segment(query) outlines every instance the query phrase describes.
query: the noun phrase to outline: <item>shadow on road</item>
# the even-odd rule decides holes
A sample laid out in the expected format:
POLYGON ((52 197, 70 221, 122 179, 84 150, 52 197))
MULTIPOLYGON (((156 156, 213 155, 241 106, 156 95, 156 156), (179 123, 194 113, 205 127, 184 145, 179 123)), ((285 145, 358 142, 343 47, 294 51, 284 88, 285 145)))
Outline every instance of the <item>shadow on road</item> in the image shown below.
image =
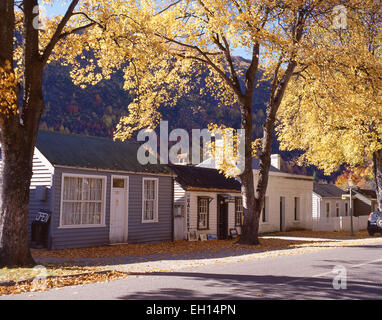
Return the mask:
POLYGON ((119 299, 148 299, 155 300, 178 299, 182 300, 205 299, 209 300, 228 299, 326 299, 382 299, 382 286, 378 283, 370 283, 366 281, 347 281, 347 289, 335 290, 333 287, 333 277, 321 278, 311 278, 267 275, 268 276, 225 274, 202 273, 186 272, 161 272, 151 274, 141 274, 141 276, 170 277, 174 277, 173 281, 169 280, 179 286, 180 280, 183 287, 187 287, 188 282, 190 285, 189 289, 181 288, 163 288, 159 290, 144 291, 119 297, 119 299), (201 282, 195 282, 196 279, 201 282))

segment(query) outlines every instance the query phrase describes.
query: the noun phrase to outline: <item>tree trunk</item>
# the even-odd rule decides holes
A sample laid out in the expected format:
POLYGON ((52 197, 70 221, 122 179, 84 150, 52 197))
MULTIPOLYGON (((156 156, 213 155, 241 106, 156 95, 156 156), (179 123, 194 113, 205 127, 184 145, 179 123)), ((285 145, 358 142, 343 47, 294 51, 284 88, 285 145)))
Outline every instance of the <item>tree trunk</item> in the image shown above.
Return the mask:
MULTIPOLYGON (((39 53, 39 46, 38 31, 33 27, 34 7, 38 4, 37 0, 23 0, 24 11, 23 32, 23 93, 22 102, 18 99, 19 104, 18 109, 20 114, 12 112, 7 115, 0 115, 0 135, 2 158, 2 183, 1 198, 2 202, 0 212, 0 267, 27 266, 33 265, 34 261, 29 250, 28 231, 29 193, 32 172, 33 154, 40 120, 44 107, 42 93, 42 73, 44 64, 39 53)), ((5 38, 0 37, 1 43, 12 45, 4 46, 8 51, 6 55, 0 59, 0 65, 4 66, 5 60, 13 61, 13 41, 14 21, 6 25, 0 23, 2 28, 9 27, 13 31, 5 38)), ((13 8, 14 2, 7 0, 8 7, 0 6, 0 17, 14 19, 13 8)), ((13 88, 17 95, 21 92, 18 88, 13 88)))
POLYGON ((33 157, 38 131, 39 123, 44 107, 42 92, 42 65, 37 61, 30 68, 25 68, 24 77, 23 114, 20 116, 16 114, 5 120, 0 120, 1 130, 0 138, 2 146, 2 170, 3 184, 1 192, 2 204, 0 214, 0 266, 29 266, 34 264, 29 248, 28 233, 29 192, 32 173, 33 157))
POLYGON ((1 193, 2 204, 0 214, 0 267, 5 266, 9 267, 16 266, 29 266, 35 264, 29 249, 28 232, 29 196, 32 175, 33 157, 38 131, 39 123, 44 107, 42 93, 42 65, 36 61, 31 68, 25 68, 24 77, 23 113, 20 116, 16 114, 5 120, 0 120, 1 130, 0 138, 2 146, 2 173, 3 183, 1 193))
POLYGON ((259 223, 259 219, 261 211, 255 198, 254 185, 254 179, 252 165, 252 99, 247 99, 242 106, 241 104, 241 126, 245 133, 245 165, 243 173, 240 176, 242 186, 241 191, 243 199, 243 212, 244 218, 241 235, 238 243, 250 245, 255 245, 259 243, 258 237, 259 223))
POLYGON ((377 203, 379 212, 380 211, 382 211, 382 150, 379 150, 374 152, 373 157, 373 171, 374 179, 376 186, 377 203))
MULTIPOLYGON (((259 221, 264 205, 268 183, 269 173, 271 162, 271 149, 273 138, 273 130, 275 122, 277 110, 280 104, 273 104, 272 99, 267 108, 267 113, 266 120, 263 127, 263 140, 262 149, 260 157, 259 171, 257 181, 256 189, 255 191, 252 165, 252 149, 250 143, 246 143, 246 148, 249 144, 250 150, 246 150, 245 169, 250 168, 250 173, 245 171, 241 178, 242 184, 243 204, 245 203, 244 199, 247 198, 248 208, 254 208, 244 218, 243 231, 239 242, 242 244, 258 244, 259 226, 259 221), (247 162, 247 151, 251 153, 251 155, 247 162)), ((248 135, 246 131, 246 140, 248 135)))
POLYGON ((32 172, 33 149, 26 143, 24 137, 20 133, 10 134, 7 131, 7 135, 2 134, 2 174, 3 180, 1 196, 2 204, 0 215, 0 267, 25 266, 35 265, 29 249, 28 232, 29 193, 29 189, 32 172))

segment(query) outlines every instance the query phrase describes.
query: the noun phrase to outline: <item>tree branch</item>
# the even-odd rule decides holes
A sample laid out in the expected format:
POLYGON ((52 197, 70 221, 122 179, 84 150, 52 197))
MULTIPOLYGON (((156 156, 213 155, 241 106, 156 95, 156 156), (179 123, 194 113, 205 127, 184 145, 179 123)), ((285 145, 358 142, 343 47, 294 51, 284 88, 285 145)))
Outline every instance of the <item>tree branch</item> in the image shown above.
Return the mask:
POLYGON ((72 1, 67 10, 65 14, 58 25, 55 32, 50 40, 50 41, 46 47, 41 57, 41 60, 44 66, 46 64, 55 46, 60 39, 60 37, 64 28, 69 20, 72 16, 73 12, 79 1, 80 0, 72 0, 72 1))
POLYGON ((200 55, 204 57, 205 61, 205 63, 212 67, 222 78, 234 91, 235 89, 235 85, 231 79, 225 74, 224 70, 220 69, 209 57, 210 54, 205 52, 202 50, 197 46, 187 44, 167 37, 156 33, 155 35, 164 39, 168 41, 192 50, 197 51, 200 55))

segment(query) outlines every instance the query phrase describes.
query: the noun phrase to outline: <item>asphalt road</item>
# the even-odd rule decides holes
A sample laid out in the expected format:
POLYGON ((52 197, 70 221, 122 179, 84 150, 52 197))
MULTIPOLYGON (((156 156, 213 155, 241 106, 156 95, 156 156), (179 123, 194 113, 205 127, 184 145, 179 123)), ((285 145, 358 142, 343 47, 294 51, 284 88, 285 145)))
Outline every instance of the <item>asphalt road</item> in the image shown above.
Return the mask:
POLYGON ((382 299, 382 241, 373 244, 331 249, 315 252, 295 255, 266 258, 261 260, 224 263, 182 270, 177 272, 166 272, 151 274, 132 275, 125 279, 113 281, 108 283, 100 283, 54 289, 46 292, 30 293, 0 297, 0 299, 63 299, 67 300, 86 299, 94 300, 101 299, 138 299, 149 300, 181 299, 185 300, 200 299, 216 299, 220 300, 229 299, 382 299), (333 279, 336 286, 342 285, 342 289, 333 289, 333 279), (338 276, 346 274, 346 280, 339 280, 338 276), (339 271, 333 273, 334 268, 339 271))

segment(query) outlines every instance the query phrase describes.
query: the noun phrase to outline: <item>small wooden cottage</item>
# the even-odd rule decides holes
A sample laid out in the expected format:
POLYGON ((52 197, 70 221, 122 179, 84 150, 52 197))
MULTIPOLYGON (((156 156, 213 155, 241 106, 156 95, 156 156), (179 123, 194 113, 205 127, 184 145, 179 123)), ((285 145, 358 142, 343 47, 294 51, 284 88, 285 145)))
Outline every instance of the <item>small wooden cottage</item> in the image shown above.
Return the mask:
POLYGON ((333 184, 314 183, 314 187, 312 195, 312 215, 314 219, 335 217, 346 216, 350 215, 349 210, 349 200, 343 199, 341 197, 347 193, 333 184))
MULTIPOLYGON (((318 183, 314 183, 314 187, 312 197, 313 206, 312 207, 312 215, 314 219, 325 218, 342 217, 350 215, 350 208, 349 197, 343 199, 342 196, 347 195, 349 196, 349 191, 342 190, 334 184, 318 183)), ((368 215, 377 209, 376 193, 372 190, 356 189, 353 192, 353 197, 352 201, 353 205, 353 216, 361 216, 368 215)))
POLYGON ((169 241, 173 239, 173 176, 168 167, 161 165, 141 165, 137 159, 137 151, 139 144, 132 142, 120 142, 102 138, 40 131, 38 135, 34 157, 30 199, 30 225, 42 208, 51 213, 48 240, 48 248, 53 249, 98 246, 112 243, 169 241))
POLYGON ((194 234, 198 240, 203 235, 220 239, 226 239, 234 228, 239 234, 242 221, 242 213, 243 213, 240 182, 232 178, 228 179, 222 174, 215 169, 184 165, 172 165, 171 168, 177 176, 174 188, 174 239, 177 240, 189 239, 194 234))

